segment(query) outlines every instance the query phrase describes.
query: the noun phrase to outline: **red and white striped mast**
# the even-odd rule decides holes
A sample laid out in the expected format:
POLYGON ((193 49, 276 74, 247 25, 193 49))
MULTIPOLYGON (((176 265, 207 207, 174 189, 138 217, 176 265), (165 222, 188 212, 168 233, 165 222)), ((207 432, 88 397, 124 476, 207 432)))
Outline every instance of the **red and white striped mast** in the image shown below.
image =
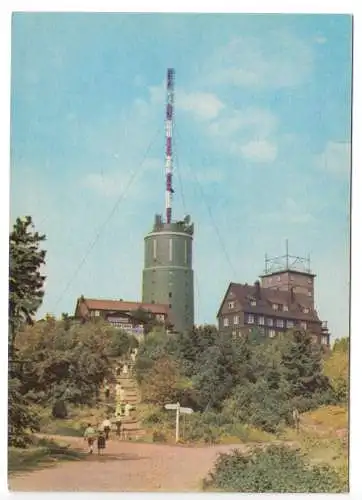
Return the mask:
POLYGON ((166 134, 166 152, 165 159, 166 181, 166 223, 170 225, 172 216, 172 196, 173 192, 172 183, 173 158, 172 149, 172 142, 174 103, 174 83, 175 73, 174 69, 169 68, 167 71, 167 91, 166 114, 165 128, 166 134))

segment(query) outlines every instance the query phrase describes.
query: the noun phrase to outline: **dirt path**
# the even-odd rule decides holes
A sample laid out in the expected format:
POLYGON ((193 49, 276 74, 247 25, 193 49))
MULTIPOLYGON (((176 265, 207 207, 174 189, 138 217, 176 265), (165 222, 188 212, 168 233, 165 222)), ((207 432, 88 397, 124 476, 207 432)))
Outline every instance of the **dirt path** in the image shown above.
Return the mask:
MULTIPOLYGON (((228 451, 235 448, 246 450, 246 445, 223 445, 191 448, 180 446, 110 441, 104 457, 92 456, 78 462, 64 462, 54 467, 50 467, 32 472, 22 473, 9 478, 9 489, 13 491, 96 491, 100 492, 107 491, 119 492, 124 491, 164 491, 183 492, 200 491, 201 481, 212 468, 218 453, 228 451)), ((78 438, 57 438, 61 441, 70 443, 75 448, 84 447, 83 441, 78 438)))

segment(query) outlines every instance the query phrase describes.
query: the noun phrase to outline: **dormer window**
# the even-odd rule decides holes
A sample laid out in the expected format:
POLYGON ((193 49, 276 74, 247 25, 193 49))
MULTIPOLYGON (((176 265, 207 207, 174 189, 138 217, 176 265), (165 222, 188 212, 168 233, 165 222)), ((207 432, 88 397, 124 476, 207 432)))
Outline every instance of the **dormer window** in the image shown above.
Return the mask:
POLYGON ((307 314, 311 311, 310 310, 309 308, 303 308, 303 313, 307 314))
POLYGON ((289 307, 288 309, 288 305, 283 305, 283 311, 288 311, 289 307))
POLYGON ((234 301, 230 301, 228 304, 228 309, 234 309, 235 305, 235 302, 234 301))
POLYGON ((278 304, 274 304, 276 303, 272 304, 272 306, 273 310, 277 311, 278 309, 278 304))
POLYGON ((250 303, 252 307, 253 306, 256 306, 256 300, 255 299, 251 299, 250 303))

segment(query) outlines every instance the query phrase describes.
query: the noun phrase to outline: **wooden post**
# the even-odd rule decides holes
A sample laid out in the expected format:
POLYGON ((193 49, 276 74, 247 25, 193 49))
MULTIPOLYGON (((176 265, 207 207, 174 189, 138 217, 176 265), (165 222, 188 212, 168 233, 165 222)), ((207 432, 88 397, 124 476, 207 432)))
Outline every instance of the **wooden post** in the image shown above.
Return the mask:
POLYGON ((178 401, 176 409, 176 443, 178 443, 179 439, 179 422, 180 408, 180 404, 178 401))

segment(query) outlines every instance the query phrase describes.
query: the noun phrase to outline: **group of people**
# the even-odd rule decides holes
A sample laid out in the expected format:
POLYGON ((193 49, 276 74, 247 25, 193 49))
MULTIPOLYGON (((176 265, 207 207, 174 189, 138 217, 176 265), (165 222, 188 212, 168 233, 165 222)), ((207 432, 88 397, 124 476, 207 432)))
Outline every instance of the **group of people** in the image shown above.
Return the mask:
MULTIPOLYGON (((110 419, 107 416, 99 426, 94 426, 89 423, 86 428, 84 434, 84 439, 88 445, 88 450, 90 454, 93 454, 95 444, 97 448, 98 455, 102 454, 102 451, 106 448, 106 444, 109 439, 110 434, 112 426, 110 419)), ((117 413, 115 418, 116 432, 116 437, 121 437, 122 427, 122 418, 120 413, 117 413)))

